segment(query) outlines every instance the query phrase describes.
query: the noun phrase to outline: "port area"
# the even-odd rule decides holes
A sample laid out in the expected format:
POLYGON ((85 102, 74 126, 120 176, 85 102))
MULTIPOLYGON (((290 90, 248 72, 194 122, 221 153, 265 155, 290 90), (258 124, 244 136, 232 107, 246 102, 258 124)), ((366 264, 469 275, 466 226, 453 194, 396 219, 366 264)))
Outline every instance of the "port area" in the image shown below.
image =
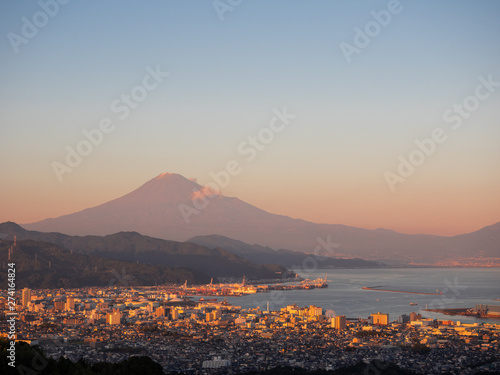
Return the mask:
POLYGON ((383 286, 377 286, 369 287, 368 286, 360 288, 364 290, 379 291, 385 292, 404 293, 409 294, 428 295, 440 295, 443 293, 441 292, 432 293, 424 292, 404 291, 398 290, 387 289, 383 289, 383 286))
POLYGON ((211 283, 206 285, 189 287, 186 285, 176 293, 183 296, 197 296, 230 297, 235 297, 258 293, 266 293, 275 290, 285 291, 303 289, 327 288, 328 285, 326 277, 313 280, 307 279, 295 282, 280 283, 262 284, 253 285, 247 284, 245 277, 241 283, 227 284, 215 284, 211 283))

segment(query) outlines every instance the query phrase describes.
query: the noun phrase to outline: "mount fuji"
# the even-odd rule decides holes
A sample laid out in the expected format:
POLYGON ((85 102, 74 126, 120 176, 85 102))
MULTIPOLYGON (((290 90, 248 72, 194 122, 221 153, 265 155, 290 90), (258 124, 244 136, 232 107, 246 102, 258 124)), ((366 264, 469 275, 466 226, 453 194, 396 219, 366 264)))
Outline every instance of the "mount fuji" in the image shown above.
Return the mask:
POLYGON ((257 244, 277 249, 286 249, 322 255, 345 256, 376 260, 397 260, 405 263, 416 262, 440 262, 464 258, 500 258, 500 222, 475 232, 451 237, 431 235, 410 235, 382 229, 371 230, 334 224, 319 224, 270 213, 244 202, 237 198, 224 196, 178 174, 164 173, 147 182, 135 190, 121 197, 100 205, 67 215, 22 225, 26 229, 47 232, 59 232, 71 235, 106 235, 124 231, 135 231, 148 236, 177 241, 185 241, 195 236, 219 235, 252 244, 257 244))

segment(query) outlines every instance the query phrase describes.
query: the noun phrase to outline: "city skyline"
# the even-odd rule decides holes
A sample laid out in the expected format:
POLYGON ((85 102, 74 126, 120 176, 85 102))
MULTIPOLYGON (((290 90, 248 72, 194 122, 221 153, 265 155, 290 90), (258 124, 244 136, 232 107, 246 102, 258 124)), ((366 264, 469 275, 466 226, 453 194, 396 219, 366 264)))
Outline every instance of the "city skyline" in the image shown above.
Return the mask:
MULTIPOLYGON (((193 286, 171 285, 140 287, 127 286, 44 289, 34 290, 27 306, 16 306, 16 312, 21 318, 18 323, 23 332, 16 337, 19 342, 44 347, 44 355, 54 363, 63 354, 66 359, 64 371, 73 373, 72 362, 88 368, 94 363, 132 361, 138 358, 136 352, 145 353, 160 366, 156 373, 169 373, 173 370, 200 367, 203 374, 215 367, 224 372, 245 373, 250 369, 261 371, 278 366, 294 366, 310 371, 315 370, 345 368, 357 373, 390 367, 398 369, 397 373, 410 369, 416 374, 439 370, 471 371, 481 369, 498 370, 498 341, 500 326, 494 321, 500 312, 500 306, 475 305, 473 317, 443 315, 433 318, 435 311, 445 311, 426 307, 419 313, 413 311, 394 315, 368 310, 363 318, 357 314, 339 315, 331 307, 287 302, 285 296, 294 292, 273 290, 281 297, 270 295, 268 288, 278 288, 283 286, 257 285, 258 293, 246 294, 263 302, 267 299, 267 308, 245 306, 245 295, 232 298, 232 304, 225 297, 226 293, 243 288, 243 284, 218 284, 219 290, 214 290, 215 284, 193 286), (200 295, 218 296, 218 298, 200 299, 200 295), (56 318, 56 323, 45 323, 56 318)), ((43 370, 50 361, 46 360, 36 370, 43 370)), ((345 304, 336 304, 335 309, 345 310, 345 304)), ((440 295, 442 304, 450 298, 440 295)), ((455 290, 452 299, 460 294, 455 290)), ((328 291, 327 284, 321 290, 328 291)))
POLYGON ((437 3, 401 1, 348 3, 244 2, 225 11, 208 2, 200 4, 181 2, 150 3, 90 2, 33 2, 0 4, 1 35, 0 56, 2 135, 0 192, 2 199, 0 222, 13 221, 22 224, 75 212, 123 196, 163 172, 179 173, 205 186, 213 181, 211 174, 227 169, 227 163, 235 159, 242 170, 221 191, 270 212, 319 223, 340 224, 370 229, 385 228, 405 233, 452 235, 467 233, 498 222, 500 177, 496 171, 499 159, 500 52, 495 48, 500 31, 497 19, 500 9, 497 2, 448 1, 437 3), (283 128, 270 127, 277 111, 291 116, 283 128), (69 167, 66 159, 85 140, 91 147, 80 146, 83 156, 69 167))

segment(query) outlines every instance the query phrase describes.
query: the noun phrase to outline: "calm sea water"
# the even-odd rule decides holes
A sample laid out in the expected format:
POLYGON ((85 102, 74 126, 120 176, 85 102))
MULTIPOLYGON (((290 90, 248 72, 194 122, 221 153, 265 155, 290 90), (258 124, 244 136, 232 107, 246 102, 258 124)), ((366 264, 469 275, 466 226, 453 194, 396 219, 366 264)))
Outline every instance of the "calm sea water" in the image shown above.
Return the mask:
POLYGON ((338 315, 345 315, 349 318, 367 318, 371 313, 378 312, 389 313, 390 320, 395 320, 399 315, 408 314, 413 311, 421 313, 425 317, 473 322, 492 322, 500 324, 500 319, 479 319, 461 316, 450 316, 422 311, 425 307, 436 308, 472 307, 478 304, 500 305, 500 301, 494 301, 500 297, 500 268, 427 268, 405 269, 353 269, 319 270, 308 272, 295 271, 302 277, 312 279, 327 276, 329 287, 324 289, 303 290, 263 293, 241 297, 228 298, 229 303, 246 308, 259 307, 266 310, 268 300, 272 310, 296 303, 300 306, 316 305, 326 310, 332 310, 338 315), (426 295, 373 291, 360 289, 365 286, 381 286, 385 289, 432 293, 438 290, 444 295, 426 295), (419 305, 411 306, 411 302, 419 305))

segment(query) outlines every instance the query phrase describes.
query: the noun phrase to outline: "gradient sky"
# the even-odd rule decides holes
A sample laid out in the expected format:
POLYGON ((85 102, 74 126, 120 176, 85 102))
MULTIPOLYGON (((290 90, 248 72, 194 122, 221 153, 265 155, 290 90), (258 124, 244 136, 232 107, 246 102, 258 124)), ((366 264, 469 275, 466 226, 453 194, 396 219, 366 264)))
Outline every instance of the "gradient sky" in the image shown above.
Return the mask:
POLYGON ((348 64, 339 45, 344 42, 354 45, 355 27, 362 29, 375 19, 370 12, 388 9, 387 1, 338 1, 246 0, 220 19, 211 1, 70 1, 15 52, 9 40, 9 32, 22 36, 23 17, 30 21, 42 9, 37 2, 2 0, 0 7, 0 222, 8 220, 25 223, 74 212, 126 194, 162 172, 176 172, 205 184, 213 181, 208 173, 223 170, 230 159, 239 161, 243 170, 221 191, 272 212, 318 222, 373 228, 383 227, 409 233, 459 234, 500 221, 500 86, 454 131, 442 114, 474 93, 480 76, 500 82, 500 1, 400 1, 399 11, 348 64), (84 138, 81 131, 94 129, 107 116, 117 127, 60 182, 52 168, 53 161, 64 163, 67 145, 73 148, 84 138), (444 128, 447 138, 404 182, 396 184, 392 193, 383 174, 387 171, 397 173, 399 154, 406 158, 416 148, 414 140, 428 138, 435 128, 444 128), (158 66, 170 74, 124 121, 111 111, 110 104, 142 81, 148 67, 158 66), (274 110, 285 107, 297 117, 250 162, 236 151, 239 144, 268 125, 274 110))

